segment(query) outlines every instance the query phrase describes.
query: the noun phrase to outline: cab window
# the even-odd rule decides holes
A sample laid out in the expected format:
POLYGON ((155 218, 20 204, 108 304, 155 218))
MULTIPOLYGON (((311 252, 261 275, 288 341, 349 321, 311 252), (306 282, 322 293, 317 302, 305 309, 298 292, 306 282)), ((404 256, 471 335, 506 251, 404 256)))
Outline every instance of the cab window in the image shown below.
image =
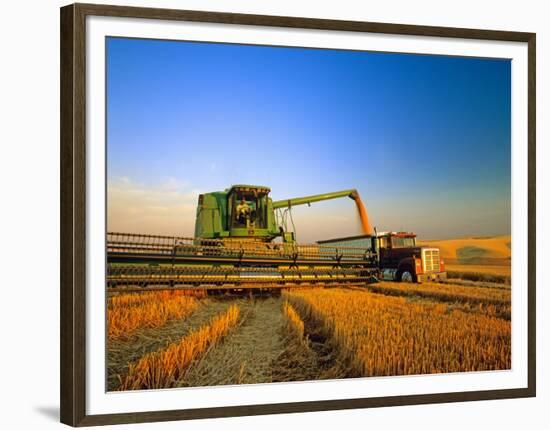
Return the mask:
POLYGON ((414 247, 415 245, 415 238, 413 237, 401 237, 393 236, 392 239, 392 247, 395 248, 403 248, 414 247))
POLYGON ((237 191, 233 193, 231 201, 231 223, 232 227, 241 228, 265 228, 266 209, 262 198, 252 192, 237 191))
POLYGON ((386 235, 386 237, 380 237, 379 240, 379 244, 380 248, 388 248, 389 246, 389 239, 386 235))

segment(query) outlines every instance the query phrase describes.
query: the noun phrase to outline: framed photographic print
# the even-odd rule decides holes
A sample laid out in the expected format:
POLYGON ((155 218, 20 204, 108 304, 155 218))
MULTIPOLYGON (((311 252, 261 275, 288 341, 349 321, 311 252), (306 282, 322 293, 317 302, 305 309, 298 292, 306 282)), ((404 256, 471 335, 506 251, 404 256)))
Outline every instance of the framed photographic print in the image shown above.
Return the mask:
POLYGON ((74 426, 143 422, 524 397, 535 396, 535 34, 529 33, 82 4, 61 7, 61 422, 74 426))

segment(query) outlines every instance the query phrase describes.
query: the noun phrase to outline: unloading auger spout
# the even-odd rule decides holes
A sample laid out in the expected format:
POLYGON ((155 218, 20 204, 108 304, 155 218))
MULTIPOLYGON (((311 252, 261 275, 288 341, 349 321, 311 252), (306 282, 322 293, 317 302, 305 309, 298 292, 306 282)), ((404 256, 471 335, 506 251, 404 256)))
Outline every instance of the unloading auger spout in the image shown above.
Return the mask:
POLYGON ((373 231, 369 221, 368 215, 365 207, 356 189, 350 189, 341 191, 314 195, 303 197, 281 200, 273 202, 273 209, 290 208, 298 205, 309 204, 315 202, 334 199, 344 197, 348 197, 355 201, 358 213, 361 221, 361 225, 363 234, 372 234, 373 231))

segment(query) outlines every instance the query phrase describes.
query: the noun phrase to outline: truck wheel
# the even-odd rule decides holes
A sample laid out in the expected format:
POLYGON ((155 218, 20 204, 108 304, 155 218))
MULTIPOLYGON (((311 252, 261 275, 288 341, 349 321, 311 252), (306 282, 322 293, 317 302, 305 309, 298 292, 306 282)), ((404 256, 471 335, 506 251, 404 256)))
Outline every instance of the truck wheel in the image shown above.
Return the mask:
POLYGON ((416 276, 412 271, 412 270, 408 268, 404 268, 397 273, 397 280, 400 282, 413 283, 417 281, 416 276))

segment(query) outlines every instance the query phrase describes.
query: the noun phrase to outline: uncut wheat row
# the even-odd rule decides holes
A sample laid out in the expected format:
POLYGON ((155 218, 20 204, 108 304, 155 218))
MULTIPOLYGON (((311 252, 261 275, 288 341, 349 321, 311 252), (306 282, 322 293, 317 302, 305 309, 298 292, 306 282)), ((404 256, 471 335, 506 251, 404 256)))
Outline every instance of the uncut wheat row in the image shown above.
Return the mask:
POLYGON ((177 290, 175 291, 164 291, 140 293, 137 294, 116 296, 109 299, 107 311, 107 330, 109 340, 120 339, 124 339, 130 337, 135 330, 142 328, 150 328, 159 327, 165 324, 170 320, 180 318, 185 318, 195 311, 200 303, 194 298, 187 295, 181 291, 177 290))
POLYGON ((195 359, 206 351, 210 346, 214 345, 232 329, 237 325, 240 315, 240 310, 238 306, 233 304, 223 313, 216 316, 207 324, 192 332, 180 340, 169 345, 165 348, 145 355, 135 363, 130 364, 127 374, 121 382, 119 390, 152 389, 173 387, 178 380, 184 376, 186 371, 195 359))
POLYGON ((284 295, 304 318, 310 318, 323 328, 345 361, 359 376, 384 376, 509 369, 511 365, 511 350, 510 321, 477 314, 469 314, 458 311, 447 312, 446 304, 409 302, 403 297, 388 296, 362 291, 327 289, 293 291, 284 295))
POLYGON ((159 291, 149 291, 125 293, 114 295, 108 298, 107 303, 108 308, 125 307, 136 306, 152 300, 166 300, 178 296, 204 297, 204 291, 200 290, 199 291, 181 290, 161 290, 159 291))
POLYGON ((304 336, 304 323, 299 315, 291 304, 285 299, 282 306, 282 310, 287 331, 294 334, 298 339, 302 339, 304 336))

